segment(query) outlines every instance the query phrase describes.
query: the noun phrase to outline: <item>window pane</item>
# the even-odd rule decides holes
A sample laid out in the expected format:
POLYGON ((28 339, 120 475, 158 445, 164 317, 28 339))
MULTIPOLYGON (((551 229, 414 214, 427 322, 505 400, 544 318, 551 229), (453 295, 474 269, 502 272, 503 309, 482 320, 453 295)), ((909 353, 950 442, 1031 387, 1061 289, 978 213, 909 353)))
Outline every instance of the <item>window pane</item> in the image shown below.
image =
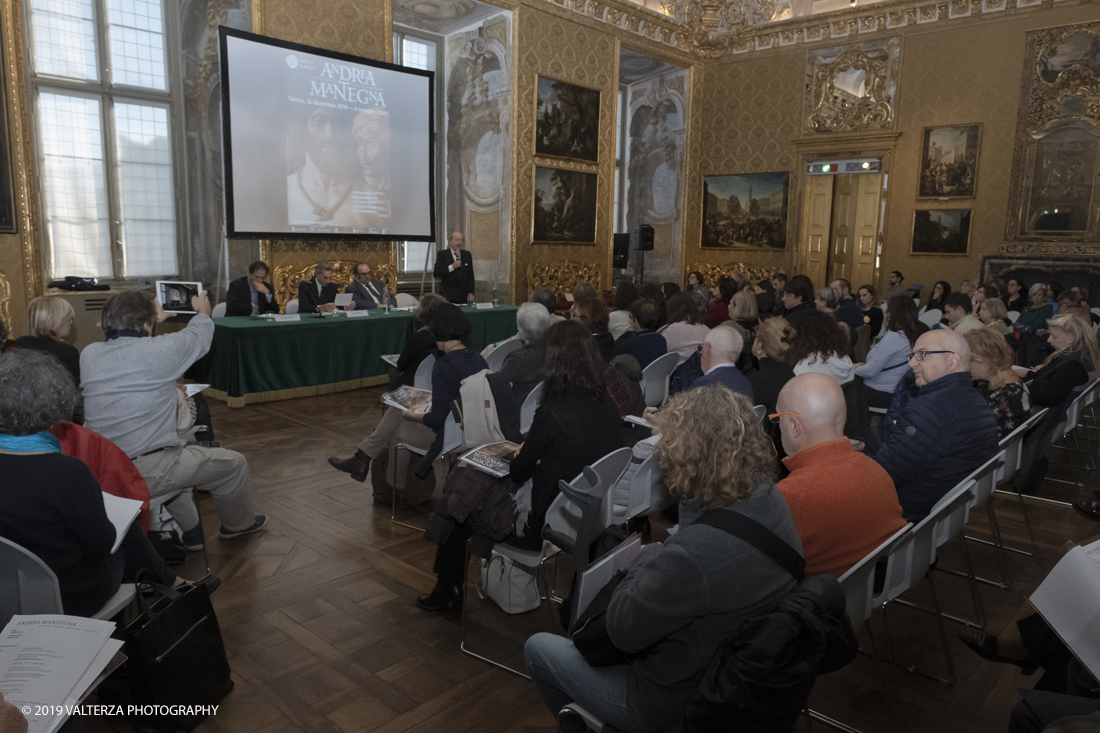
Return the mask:
POLYGON ((39 96, 40 122, 46 193, 46 225, 51 247, 52 277, 58 278, 67 276, 108 277, 112 275, 108 225, 108 212, 102 144, 99 100, 43 92, 39 96))
POLYGON ((107 0, 113 83, 160 90, 166 90, 165 56, 162 5, 161 0, 107 0))
POLYGON ((79 79, 98 80, 92 0, 32 0, 32 19, 34 35, 35 66, 38 73, 79 79))
MULTIPOLYGON (((425 269, 425 260, 430 249, 434 249, 435 246, 433 242, 404 242, 404 254, 402 264, 402 270, 405 272, 423 272, 425 269)), ((434 261, 428 258, 427 267, 429 270, 433 267, 434 261)))
POLYGON ((435 71, 436 44, 434 42, 408 38, 403 38, 402 66, 425 70, 435 71))
POLYGON ((114 106, 121 216, 123 222, 122 237, 124 276, 133 277, 176 274, 178 270, 176 254, 174 196, 171 148, 167 107, 132 103, 116 102, 114 106))

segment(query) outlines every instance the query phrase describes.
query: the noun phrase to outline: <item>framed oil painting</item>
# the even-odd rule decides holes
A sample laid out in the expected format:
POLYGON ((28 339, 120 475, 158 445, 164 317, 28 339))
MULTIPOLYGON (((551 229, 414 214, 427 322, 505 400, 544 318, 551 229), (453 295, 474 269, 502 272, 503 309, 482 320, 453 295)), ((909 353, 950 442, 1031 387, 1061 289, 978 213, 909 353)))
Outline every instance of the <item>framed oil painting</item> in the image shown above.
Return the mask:
POLYGON ((600 92, 595 90, 540 76, 537 80, 535 155, 565 158, 598 163, 598 143, 600 104, 600 92))
POLYGON ((917 198, 957 199, 973 198, 975 194, 981 131, 981 124, 923 128, 923 134, 917 198))
POLYGON ((535 166, 534 243, 567 244, 595 244, 597 188, 598 176, 593 173, 535 166))
POLYGON ((701 247, 707 249, 744 250, 781 250, 786 249, 790 172, 770 172, 736 175, 704 177, 704 218, 701 247))
POLYGON ((915 211, 911 248, 911 254, 958 255, 968 255, 969 236, 971 209, 934 209, 915 211))

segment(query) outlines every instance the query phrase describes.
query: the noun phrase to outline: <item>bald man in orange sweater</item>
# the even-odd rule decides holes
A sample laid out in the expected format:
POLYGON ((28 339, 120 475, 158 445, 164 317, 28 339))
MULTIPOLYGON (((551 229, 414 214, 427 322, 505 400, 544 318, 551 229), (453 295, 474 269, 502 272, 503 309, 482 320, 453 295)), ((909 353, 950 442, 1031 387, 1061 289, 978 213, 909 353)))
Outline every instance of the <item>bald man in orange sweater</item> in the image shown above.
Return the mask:
POLYGON ((788 457, 783 459, 791 474, 777 485, 787 502, 802 540, 807 575, 826 574, 838 577, 906 524, 891 476, 872 459, 855 451, 843 433, 846 415, 846 403, 840 387, 832 377, 818 373, 807 373, 791 379, 780 393, 777 403, 783 445, 788 457))

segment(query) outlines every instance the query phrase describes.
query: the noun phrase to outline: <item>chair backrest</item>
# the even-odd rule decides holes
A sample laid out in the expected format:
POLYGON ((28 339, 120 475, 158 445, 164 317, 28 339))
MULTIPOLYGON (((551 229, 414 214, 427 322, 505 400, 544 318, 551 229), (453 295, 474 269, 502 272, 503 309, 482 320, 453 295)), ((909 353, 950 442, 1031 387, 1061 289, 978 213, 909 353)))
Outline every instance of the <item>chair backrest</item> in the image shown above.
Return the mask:
POLYGON ((939 309, 933 309, 922 312, 918 317, 922 323, 930 328, 939 323, 942 317, 942 311, 939 309))
POLYGON ((968 478, 975 482, 971 508, 984 504, 988 500, 996 486, 996 476, 1005 464, 1006 452, 1002 449, 985 463, 973 472, 968 478))
POLYGON ((935 533, 935 544, 937 548, 958 535, 968 520, 973 492, 974 480, 968 477, 949 492, 933 507, 929 514, 938 514, 935 533), (967 501, 959 502, 959 496, 965 497, 967 501), (949 510, 942 509, 949 506, 949 510))
POLYGON ((57 578, 50 568, 33 553, 6 538, 0 537, 0 628, 6 625, 13 615, 62 614, 63 610, 57 578))
MULTIPOLYGON (((606 485, 602 482, 611 475, 616 479, 621 475, 630 459, 630 449, 624 448, 612 452, 588 467, 566 485, 583 498, 599 496, 599 504, 589 501, 593 529, 599 527, 591 540, 610 525, 610 502, 607 498, 614 485, 613 479, 606 485)), ((565 493, 559 493, 552 502, 546 514, 545 524, 552 530, 574 540, 578 538, 581 530, 583 509, 581 505, 570 500, 565 493)), ((553 544, 544 540, 544 555, 553 544)), ((586 553, 583 565, 589 564, 586 553)), ((528 532, 533 530, 528 526, 528 532)))
POLYGON ((227 306, 225 302, 219 302, 213 307, 212 312, 212 318, 218 318, 225 317, 226 311, 227 306))
POLYGON ((291 299, 286 305, 286 314, 297 314, 299 309, 299 299, 291 299))
POLYGON ((1014 324, 1018 319, 1020 315, 1019 311, 1012 310, 1007 312, 1007 316, 1010 321, 1014 324))
POLYGON ((486 359, 489 370, 493 372, 499 372, 507 356, 520 348, 524 345, 521 339, 517 338, 506 341, 495 348, 486 359))
POLYGON ((1000 441, 999 446, 1004 452, 1005 456, 1003 464, 998 471, 995 480, 998 484, 1011 479, 1020 467, 1022 454, 1022 447, 1026 435, 1035 424, 1046 413, 1048 408, 1042 408, 1034 413, 1023 423, 1016 428, 1008 435, 1000 441))
POLYGON ((578 527, 573 548, 574 567, 579 569, 589 565, 589 548, 599 535, 614 522, 613 505, 610 495, 617 481, 629 464, 632 452, 630 448, 619 448, 583 469, 581 474, 569 483, 560 482, 559 487, 569 502, 581 506, 582 518, 578 527))
POLYGON ((657 335, 658 334, 662 334, 668 329, 671 324, 667 324, 656 330, 657 335))
POLYGON ((670 352, 659 357, 642 370, 642 387, 646 405, 654 407, 661 405, 667 397, 669 385, 670 375, 678 364, 679 356, 676 352, 670 352))
POLYGON ((656 454, 652 454, 643 461, 631 478, 628 505, 622 520, 643 516, 648 516, 664 509, 676 501, 669 492, 665 484, 661 479, 656 454))
POLYGON ((1100 307, 1093 307, 1090 312, 1093 314, 1100 316, 1100 307))
POLYGON ((755 405, 754 409, 758 416, 762 420, 767 417, 767 409, 765 405, 755 405))
POLYGON ((419 303, 418 299, 411 295, 406 293, 397 293, 394 297, 394 301, 397 307, 401 308, 412 307, 417 307, 419 303))
POLYGON ((443 445, 441 453, 445 454, 464 449, 465 442, 463 426, 456 420, 453 412, 451 412, 446 419, 444 426, 444 436, 443 445))
POLYGON ((430 353, 419 365, 414 376, 414 387, 420 389, 431 390, 432 387, 431 382, 432 373, 436 361, 436 357, 430 353))
POLYGON ((520 432, 525 435, 529 432, 542 394, 544 383, 542 382, 535 386, 524 400, 520 408, 520 432))
POLYGON ((892 546, 896 543, 912 528, 913 524, 906 524, 878 547, 873 550, 841 576, 839 581, 845 593, 847 613, 854 629, 858 631, 859 626, 870 617, 873 607, 872 602, 875 570, 879 558, 887 554, 892 546))

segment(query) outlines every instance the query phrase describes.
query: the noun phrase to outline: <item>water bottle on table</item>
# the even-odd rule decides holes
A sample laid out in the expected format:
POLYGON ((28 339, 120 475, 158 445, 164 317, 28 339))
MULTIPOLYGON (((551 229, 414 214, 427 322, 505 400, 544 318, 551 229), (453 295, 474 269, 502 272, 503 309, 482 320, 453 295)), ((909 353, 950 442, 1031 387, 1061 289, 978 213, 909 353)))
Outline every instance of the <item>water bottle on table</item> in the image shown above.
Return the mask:
POLYGON ((387 286, 383 284, 383 292, 384 312, 389 315, 390 312, 390 295, 387 286))
POLYGON ((493 286, 492 300, 493 306, 495 309, 499 304, 499 300, 497 286, 495 283, 493 286))

